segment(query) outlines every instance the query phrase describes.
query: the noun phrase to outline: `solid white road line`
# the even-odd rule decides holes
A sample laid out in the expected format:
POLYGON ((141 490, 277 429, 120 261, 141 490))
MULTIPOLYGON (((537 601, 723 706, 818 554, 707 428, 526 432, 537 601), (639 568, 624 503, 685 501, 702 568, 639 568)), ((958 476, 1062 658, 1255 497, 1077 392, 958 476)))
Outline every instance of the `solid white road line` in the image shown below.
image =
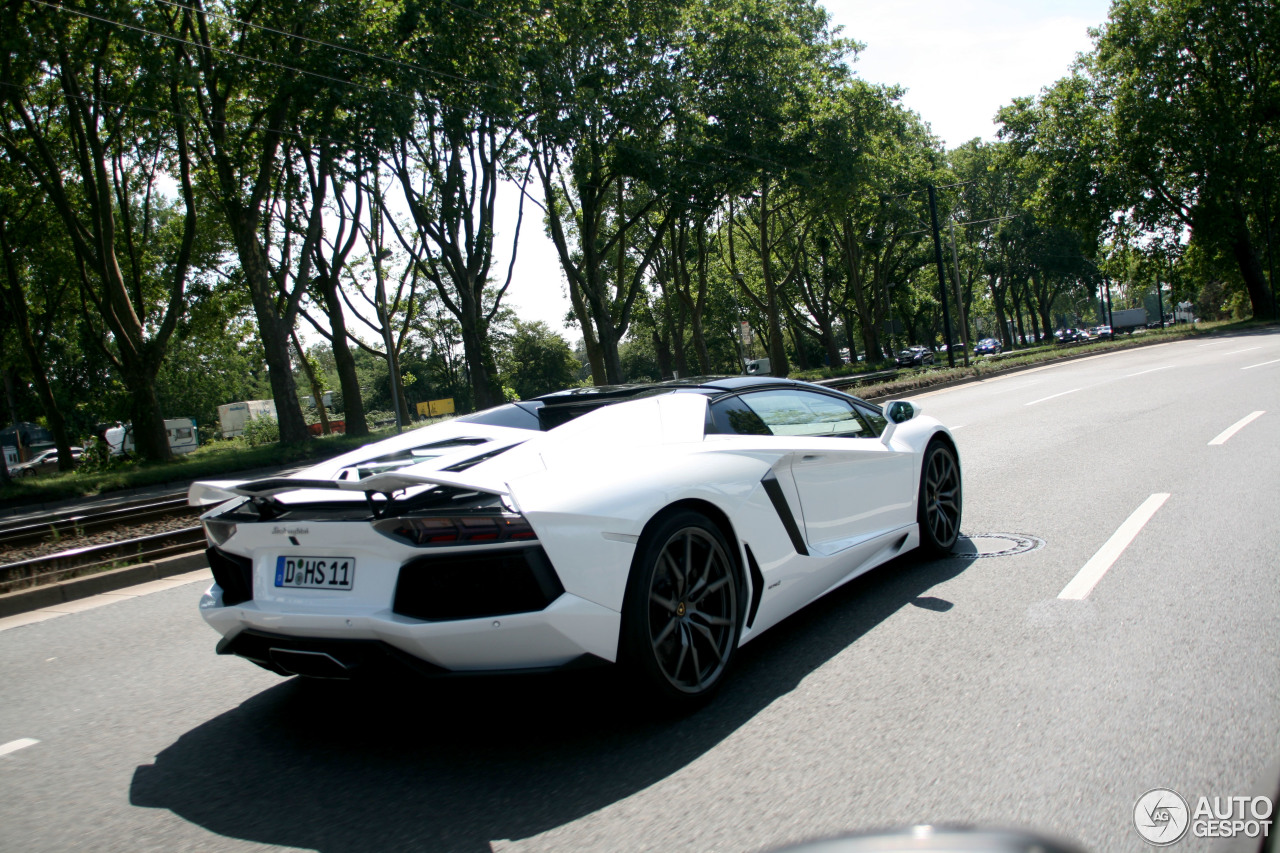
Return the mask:
POLYGON ((23 738, 0 745, 0 756, 7 755, 30 746, 37 745, 40 741, 32 738, 23 738))
POLYGON ((1273 364, 1280 363, 1280 359, 1273 360, 1248 366, 1240 369, 1245 370, 1265 366, 1273 364))
POLYGON ((1264 411, 1255 411, 1240 420, 1222 432, 1207 444, 1211 446, 1224 444, 1239 431, 1265 413, 1264 411))
POLYGON ((1263 348, 1259 345, 1239 350, 1228 352, 1223 355, 1230 355, 1237 354, 1263 348))
POLYGON ((1130 378, 1170 368, 1175 365, 1165 365, 1163 366, 1157 367, 1131 374, 1128 374, 1126 378, 1130 378))
POLYGON ((1105 574, 1151 518, 1171 495, 1167 493, 1156 493, 1143 502, 1090 559, 1057 597, 1064 600, 1084 600, 1105 574))
POLYGON ((1029 406, 1046 401, 1081 390, 1081 388, 1077 388, 1062 392, 1061 392, 1029 402, 1023 405, 1029 406))

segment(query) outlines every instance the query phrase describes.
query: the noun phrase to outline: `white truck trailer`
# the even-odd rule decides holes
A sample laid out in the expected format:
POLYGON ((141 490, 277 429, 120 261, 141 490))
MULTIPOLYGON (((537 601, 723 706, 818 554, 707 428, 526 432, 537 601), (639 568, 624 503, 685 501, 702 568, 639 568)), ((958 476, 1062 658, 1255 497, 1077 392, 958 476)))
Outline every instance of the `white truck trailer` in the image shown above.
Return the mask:
POLYGON ((1111 314, 1111 323, 1113 334, 1131 332, 1136 329, 1145 329, 1148 322, 1148 316, 1145 308, 1113 310, 1111 314))
POLYGON ((230 438, 237 437, 243 434, 246 424, 251 418, 260 417, 268 417, 273 420, 278 419, 274 400, 255 400, 253 401, 244 401, 222 405, 218 407, 218 412, 221 432, 224 438, 230 438))
MULTIPOLYGON (((198 448, 198 434, 196 420, 187 416, 178 418, 169 418, 164 421, 169 444, 174 454, 188 453, 198 448)), ((136 447, 131 423, 106 429, 104 436, 112 456, 132 454, 136 447)))

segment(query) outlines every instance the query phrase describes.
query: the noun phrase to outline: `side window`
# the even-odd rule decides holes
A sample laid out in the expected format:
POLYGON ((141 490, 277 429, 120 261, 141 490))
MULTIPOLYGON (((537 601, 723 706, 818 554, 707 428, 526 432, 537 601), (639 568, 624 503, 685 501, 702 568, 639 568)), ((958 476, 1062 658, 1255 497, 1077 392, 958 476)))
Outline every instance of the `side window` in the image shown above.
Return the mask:
POLYGON ((794 436, 870 437, 874 434, 849 403, 833 397, 806 391, 784 389, 749 393, 717 403, 717 424, 722 431, 739 434, 794 436))
POLYGON ((868 404, 856 403, 855 407, 869 425, 872 431, 877 437, 883 434, 888 422, 879 408, 868 404))
POLYGON ((717 433, 744 435, 769 435, 773 434, 761 418, 744 404, 741 397, 732 397, 713 404, 711 410, 717 433))

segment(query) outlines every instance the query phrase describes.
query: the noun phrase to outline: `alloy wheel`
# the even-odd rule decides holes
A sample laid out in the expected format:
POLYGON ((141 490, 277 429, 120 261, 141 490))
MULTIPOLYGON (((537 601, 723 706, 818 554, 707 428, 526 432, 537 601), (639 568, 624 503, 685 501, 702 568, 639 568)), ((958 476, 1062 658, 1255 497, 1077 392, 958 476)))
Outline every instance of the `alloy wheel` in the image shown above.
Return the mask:
POLYGON ((924 481, 924 500, 926 521, 933 539, 939 546, 950 547, 958 536, 961 510, 960 503, 960 477, 958 467, 951 453, 939 446, 928 458, 924 481))
POLYGON ((648 594, 648 638, 654 662, 667 681, 679 691, 695 694, 708 690, 717 682, 729 659, 736 636, 738 614, 737 585, 732 562, 719 539, 701 527, 685 527, 675 532, 661 548, 651 575, 648 594))

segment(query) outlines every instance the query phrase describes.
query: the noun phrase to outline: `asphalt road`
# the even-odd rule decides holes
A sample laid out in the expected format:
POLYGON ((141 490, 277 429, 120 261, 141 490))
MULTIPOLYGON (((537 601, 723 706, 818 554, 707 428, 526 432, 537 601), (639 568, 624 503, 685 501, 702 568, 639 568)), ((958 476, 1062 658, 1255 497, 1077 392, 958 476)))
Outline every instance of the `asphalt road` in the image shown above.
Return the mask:
MULTIPOLYGON (((903 558, 827 597, 746 647, 728 687, 709 708, 683 720, 650 720, 618 698, 607 676, 490 680, 360 692, 286 680, 212 652, 216 636, 196 615, 199 582, 176 585, 31 624, 0 621, 0 850, 326 850, 762 850, 819 836, 928 822, 1031 827, 1101 851, 1145 850, 1131 817, 1136 800, 1151 788, 1168 786, 1189 799, 1251 795, 1280 753, 1280 559, 1280 333, 1268 332, 1107 354, 916 397, 927 411, 955 427, 965 471, 965 533, 1032 536, 1044 546, 1019 555, 926 562, 903 558), (1108 568, 1078 601, 1059 598, 1086 565, 1108 568), (1209 442, 1260 410, 1224 442, 1209 442)), ((1218 850, 1220 842, 1187 836, 1174 850, 1218 850)))

